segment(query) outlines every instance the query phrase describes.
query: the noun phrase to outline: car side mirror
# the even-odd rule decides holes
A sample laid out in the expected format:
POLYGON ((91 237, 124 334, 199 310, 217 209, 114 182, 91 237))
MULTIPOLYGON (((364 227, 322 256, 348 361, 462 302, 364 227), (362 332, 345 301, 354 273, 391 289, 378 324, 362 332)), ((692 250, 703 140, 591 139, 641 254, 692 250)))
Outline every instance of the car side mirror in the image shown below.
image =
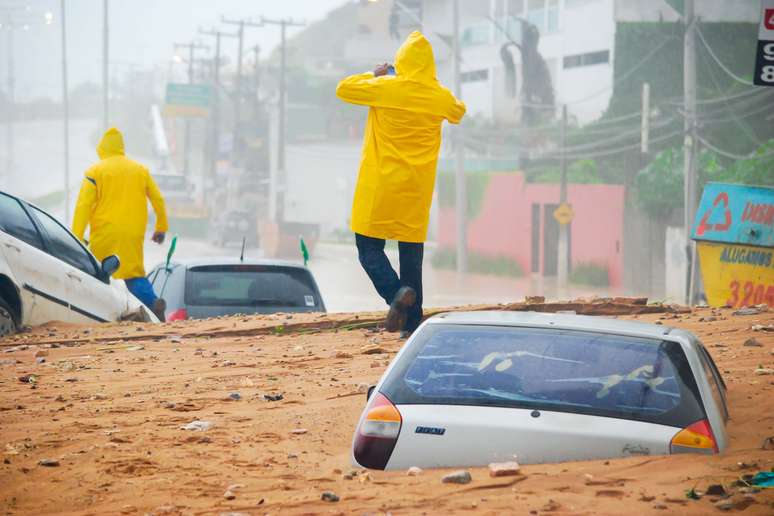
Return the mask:
POLYGON ((369 401, 376 387, 376 385, 370 385, 367 391, 367 401, 369 401))
POLYGON ((102 261, 101 265, 101 269, 103 274, 106 279, 110 278, 120 267, 120 260, 117 255, 112 255, 107 257, 102 261))

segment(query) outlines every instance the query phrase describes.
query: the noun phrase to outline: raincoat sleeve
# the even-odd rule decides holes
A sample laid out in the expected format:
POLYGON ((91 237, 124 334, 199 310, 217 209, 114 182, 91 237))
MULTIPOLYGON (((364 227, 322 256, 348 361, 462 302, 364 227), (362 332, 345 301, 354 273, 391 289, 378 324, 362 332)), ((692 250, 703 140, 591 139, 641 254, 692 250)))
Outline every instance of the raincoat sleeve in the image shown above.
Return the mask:
POLYGON ((354 104, 372 106, 379 104, 389 87, 389 78, 375 77, 371 71, 363 74, 352 75, 339 82, 336 92, 337 97, 346 102, 354 104))
POLYGON ((164 232, 164 233, 168 231, 168 222, 165 204, 165 202, 159 189, 152 177, 148 172, 147 174, 147 188, 146 192, 156 215, 156 221, 155 232, 164 232))
POLYGON ((454 124, 459 124, 466 112, 466 106, 464 102, 452 96, 453 102, 446 116, 447 122, 454 124))
POLYGON ((95 172, 91 170, 86 172, 78 197, 75 209, 72 230, 73 234, 78 238, 83 241, 86 227, 88 226, 97 201, 97 181, 95 172))

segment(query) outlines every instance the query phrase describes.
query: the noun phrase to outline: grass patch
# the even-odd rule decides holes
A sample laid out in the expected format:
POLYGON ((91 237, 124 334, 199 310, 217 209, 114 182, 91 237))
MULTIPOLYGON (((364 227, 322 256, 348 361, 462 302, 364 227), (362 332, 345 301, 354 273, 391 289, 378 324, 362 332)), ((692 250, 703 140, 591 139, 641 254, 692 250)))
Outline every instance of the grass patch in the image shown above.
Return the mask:
MULTIPOLYGON (((524 273, 519 263, 509 257, 501 256, 489 256, 472 252, 468 252, 468 272, 507 277, 522 277, 524 273)), ((444 270, 455 270, 457 265, 456 254, 456 250, 451 248, 439 248, 433 254, 430 261, 433 268, 444 270)))
POLYGON ((570 282, 575 284, 598 287, 609 287, 609 281, 607 267, 594 263, 581 263, 574 266, 569 275, 570 282))

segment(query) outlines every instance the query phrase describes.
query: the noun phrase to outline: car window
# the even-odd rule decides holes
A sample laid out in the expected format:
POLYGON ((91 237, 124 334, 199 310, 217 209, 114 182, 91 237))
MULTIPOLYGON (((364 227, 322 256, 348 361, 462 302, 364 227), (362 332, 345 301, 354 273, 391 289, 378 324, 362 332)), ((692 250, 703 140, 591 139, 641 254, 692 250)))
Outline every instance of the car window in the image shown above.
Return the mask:
POLYGON ((703 346, 698 346, 700 359, 710 387, 711 394, 715 402, 722 414, 724 420, 727 420, 729 416, 727 408, 724 387, 720 378, 719 380, 719 373, 716 369, 708 352, 703 346))
POLYGON ((187 305, 198 306, 268 306, 281 308, 302 307, 312 309, 319 308, 321 303, 310 274, 305 270, 291 267, 243 265, 228 265, 226 266, 206 266, 190 268, 187 272, 185 301, 187 305))
POLYGON ((29 244, 42 250, 43 246, 40 235, 19 201, 7 195, 0 193, 0 227, 4 232, 29 244))
POLYGON ((90 255, 72 234, 69 233, 60 223, 44 212, 38 209, 33 207, 34 212, 45 232, 47 237, 46 241, 49 253, 85 273, 97 277, 97 272, 96 265, 90 255))
POLYGON ((427 332, 428 336, 413 347, 414 355, 401 360, 402 367, 391 373, 382 390, 393 403, 420 403, 530 407, 609 416, 686 426, 703 417, 703 410, 691 369, 679 344, 658 340, 577 331, 522 328, 449 325, 432 325, 425 328, 419 338, 427 332))

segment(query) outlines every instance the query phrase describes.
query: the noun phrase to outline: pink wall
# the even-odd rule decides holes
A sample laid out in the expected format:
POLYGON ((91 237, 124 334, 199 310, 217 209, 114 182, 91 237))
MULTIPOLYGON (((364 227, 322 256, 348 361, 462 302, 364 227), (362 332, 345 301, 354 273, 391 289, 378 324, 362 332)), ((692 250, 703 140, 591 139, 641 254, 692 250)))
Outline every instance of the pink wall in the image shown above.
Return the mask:
MULTIPOLYGON (((519 262, 525 272, 529 272, 531 268, 532 224, 532 204, 541 204, 540 259, 541 273, 543 264, 543 204, 558 204, 560 190, 558 184, 527 184, 522 173, 492 174, 484 196, 478 217, 470 222, 468 228, 469 249, 476 253, 492 256, 507 256, 519 262)), ((610 286, 615 287, 622 285, 623 249, 624 187, 620 185, 570 184, 568 188, 568 202, 572 205, 575 215, 571 225, 571 264, 592 262, 608 267, 610 286)), ((440 213, 439 244, 443 247, 454 247, 456 240, 456 220, 453 208, 441 208, 440 213)))

